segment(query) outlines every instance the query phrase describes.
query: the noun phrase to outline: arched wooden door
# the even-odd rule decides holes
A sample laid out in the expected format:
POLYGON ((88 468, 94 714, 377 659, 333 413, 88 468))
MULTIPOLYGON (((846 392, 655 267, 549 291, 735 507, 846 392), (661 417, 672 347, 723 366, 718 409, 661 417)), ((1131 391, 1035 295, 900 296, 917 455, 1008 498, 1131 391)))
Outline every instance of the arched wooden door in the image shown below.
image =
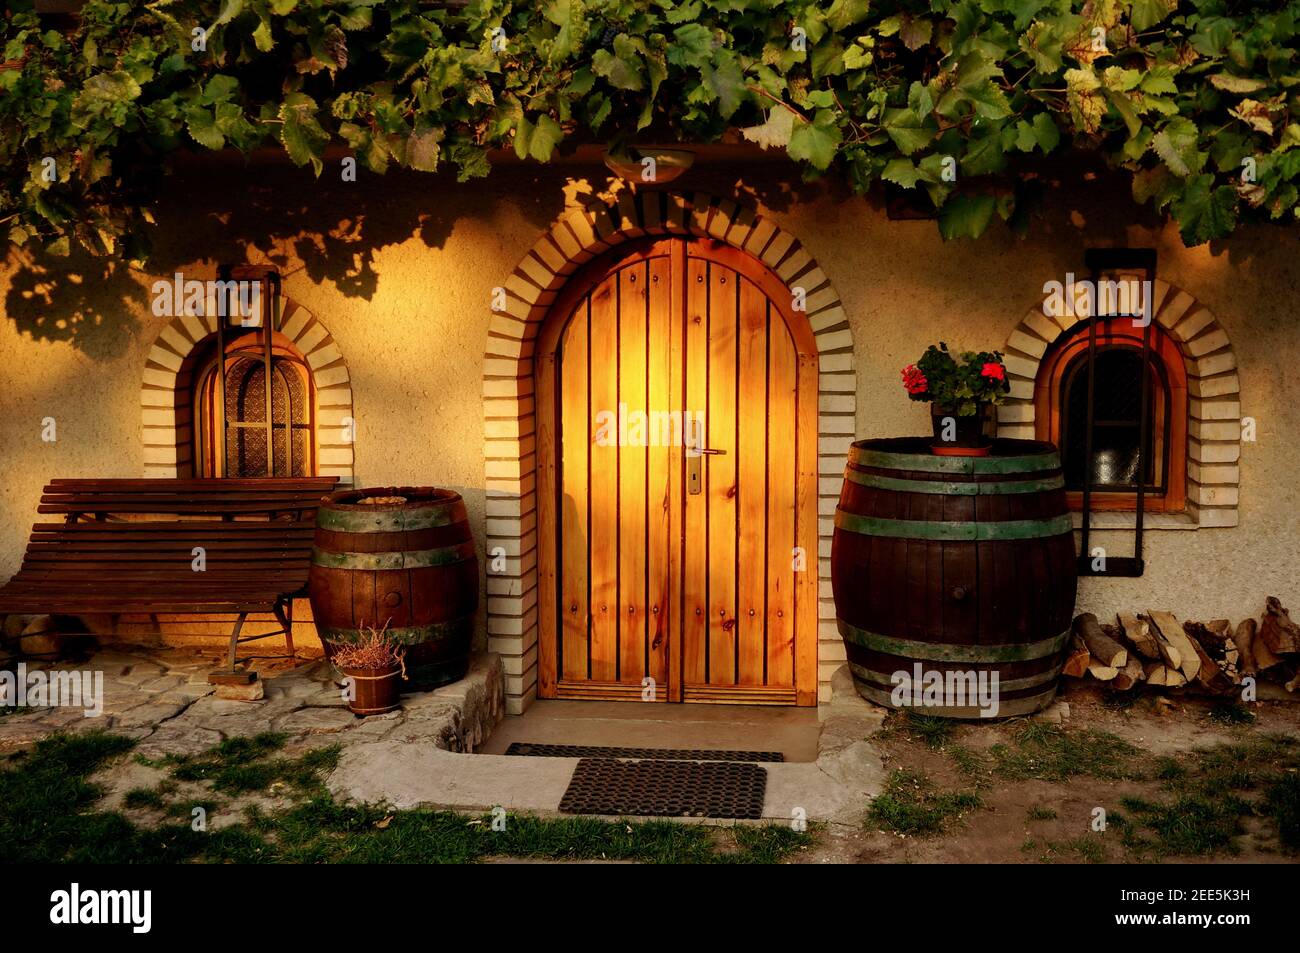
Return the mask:
POLYGON ((817 530, 816 526, 817 352, 807 320, 792 308, 792 293, 772 272, 743 252, 710 240, 673 238, 622 246, 589 264, 565 285, 542 329, 535 358, 538 423, 537 448, 540 595, 539 694, 544 697, 814 705, 816 701, 817 530))

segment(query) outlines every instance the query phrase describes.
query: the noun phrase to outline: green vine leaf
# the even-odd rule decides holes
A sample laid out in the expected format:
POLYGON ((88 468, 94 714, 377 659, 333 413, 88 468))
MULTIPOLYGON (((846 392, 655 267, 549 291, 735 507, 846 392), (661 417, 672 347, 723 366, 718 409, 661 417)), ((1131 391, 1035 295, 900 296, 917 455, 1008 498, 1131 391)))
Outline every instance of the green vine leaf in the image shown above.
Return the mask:
POLYGON ((940 233, 954 238, 980 234, 996 213, 1018 231, 1030 224, 1032 164, 1069 146, 1091 152, 1131 177, 1133 198, 1175 219, 1187 243, 1215 240, 1247 221, 1295 224, 1300 210, 1300 16, 1294 3, 1231 4, 1216 0, 921 0, 904 4, 848 0, 559 0, 471 0, 463 5, 401 0, 158 0, 132 5, 94 0, 81 18, 55 30, 22 3, 0 20, 0 169, 5 170, 0 205, 11 242, 44 249, 71 237, 94 254, 136 255, 169 151, 255 149, 277 141, 296 164, 320 174, 328 145, 344 145, 375 175, 397 165, 430 172, 449 159, 462 181, 489 173, 488 155, 509 147, 527 161, 550 161, 564 139, 635 147, 639 132, 656 142, 713 143, 743 138, 767 148, 783 147, 808 176, 835 168, 858 193, 880 181, 925 192, 940 211, 940 233), (970 176, 998 176, 980 196, 966 192, 970 176), (52 183, 36 159, 62 156, 52 183), (955 159, 962 172, 962 188, 943 174, 955 159), (204 50, 192 48, 196 26, 206 29, 204 50))
POLYGON ((950 198, 939 211, 939 228, 944 239, 969 238, 978 238, 985 231, 993 216, 996 206, 995 199, 988 195, 960 195, 950 198))
POLYGON ((280 138, 291 160, 297 165, 310 164, 318 177, 323 169, 322 154, 329 137, 316 118, 317 104, 312 98, 302 93, 292 93, 286 99, 279 113, 282 124, 280 138))
POLYGON ((828 168, 836 153, 836 148, 842 140, 842 133, 837 124, 834 113, 828 109, 817 110, 813 121, 801 120, 795 123, 790 138, 787 152, 793 159, 806 161, 816 169, 821 170, 828 168))

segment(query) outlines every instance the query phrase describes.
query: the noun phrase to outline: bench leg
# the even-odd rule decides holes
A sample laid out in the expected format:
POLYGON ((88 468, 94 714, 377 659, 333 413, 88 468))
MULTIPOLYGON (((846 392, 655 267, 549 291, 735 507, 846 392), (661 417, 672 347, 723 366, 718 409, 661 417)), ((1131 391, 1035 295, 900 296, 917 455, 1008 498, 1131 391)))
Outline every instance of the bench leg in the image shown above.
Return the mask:
POLYGON ((227 669, 233 672, 235 668, 237 649, 240 634, 246 618, 247 613, 239 613, 234 625, 230 640, 228 656, 228 664, 227 669))
POLYGON ((293 605, 291 598, 275 605, 274 612, 283 629, 289 658, 296 659, 296 653, 293 641, 292 629, 293 605))

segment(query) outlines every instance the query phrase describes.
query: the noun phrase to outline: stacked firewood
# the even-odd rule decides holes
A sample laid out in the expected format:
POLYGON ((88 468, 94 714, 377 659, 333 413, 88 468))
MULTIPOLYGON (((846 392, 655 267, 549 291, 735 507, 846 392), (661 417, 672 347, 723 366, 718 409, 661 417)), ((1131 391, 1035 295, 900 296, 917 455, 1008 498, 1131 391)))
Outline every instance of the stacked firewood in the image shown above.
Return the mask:
POLYGON ((1300 629, 1277 598, 1269 596, 1261 622, 1248 618, 1234 627, 1228 619, 1180 622, 1171 611, 1149 611, 1144 614, 1119 613, 1114 624, 1103 623, 1092 613, 1081 614, 1074 620, 1072 640, 1062 672, 1071 677, 1091 677, 1120 692, 1132 689, 1139 683, 1169 688, 1187 688, 1217 695, 1233 694, 1243 678, 1272 670, 1292 676, 1285 686, 1289 692, 1300 688, 1300 675, 1294 671, 1300 654, 1300 629))

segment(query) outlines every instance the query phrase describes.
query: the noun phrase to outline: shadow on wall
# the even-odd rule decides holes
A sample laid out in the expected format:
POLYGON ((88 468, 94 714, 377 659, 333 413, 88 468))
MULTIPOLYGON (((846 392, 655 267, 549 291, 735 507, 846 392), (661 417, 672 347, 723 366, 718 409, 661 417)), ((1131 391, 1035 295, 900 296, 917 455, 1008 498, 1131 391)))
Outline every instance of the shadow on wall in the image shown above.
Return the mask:
POLYGON ((132 311, 148 307, 148 292, 139 275, 124 262, 95 258, 83 251, 63 258, 11 247, 4 268, 12 275, 4 304, 5 313, 21 333, 38 340, 70 343, 95 361, 108 361, 131 348, 137 329, 136 321, 129 316, 132 311))
MULTIPOLYGON (((313 284, 333 284, 344 296, 372 301, 380 284, 375 262, 379 250, 415 239, 431 250, 444 247, 460 219, 492 220, 506 208, 529 224, 533 234, 519 249, 519 255, 571 205, 604 204, 597 192, 615 181, 600 162, 560 162, 547 166, 505 163, 485 178, 459 184, 452 172, 431 174, 395 169, 380 177, 359 169, 356 182, 343 182, 339 160, 329 161, 319 179, 274 155, 259 155, 243 163, 236 156, 175 156, 172 169, 164 179, 158 205, 158 223, 149 236, 153 250, 144 272, 81 252, 62 258, 27 249, 11 249, 6 266, 12 280, 5 301, 6 314, 22 332, 40 340, 69 342, 95 360, 108 360, 128 350, 136 331, 129 314, 149 311, 151 281, 202 262, 213 269, 220 263, 273 263, 286 276, 302 272, 313 284)), ((836 203, 851 201, 851 193, 836 179, 804 183, 785 163, 753 166, 743 163, 702 163, 680 187, 687 192, 701 189, 780 212, 829 196, 836 203)))
POLYGON ((318 178, 275 159, 246 163, 207 158, 177 161, 176 174, 168 176, 159 203, 158 223, 149 236, 153 249, 145 270, 135 270, 123 262, 95 258, 82 251, 64 258, 37 250, 11 248, 4 265, 11 282, 5 298, 5 314, 23 333, 40 340, 69 342, 97 361, 120 356, 131 344, 138 323, 128 316, 150 310, 152 280, 204 263, 213 270, 222 263, 254 262, 275 264, 285 276, 301 272, 315 284, 333 284, 344 296, 372 300, 380 282, 374 264, 379 249, 416 239, 432 250, 443 247, 461 218, 492 216, 497 208, 509 205, 540 233, 565 209, 561 170, 517 167, 484 180, 459 185, 453 175, 392 172, 380 178, 360 171, 358 182, 342 182, 336 165, 318 178))
MULTIPOLYGON (((433 174, 394 170, 380 177, 358 169, 357 182, 343 182, 339 159, 329 160, 319 179, 277 155, 258 155, 244 162, 230 156, 177 156, 163 182, 147 271, 135 271, 123 263, 93 258, 84 252, 61 259, 28 249, 10 249, 6 264, 12 280, 4 301, 7 316, 24 333, 38 339, 69 342, 95 360, 108 360, 129 348, 136 329, 126 315, 148 312, 151 280, 203 263, 205 271, 223 263, 274 263, 286 277, 300 272, 315 285, 333 285, 346 297, 372 300, 378 289, 377 252, 416 239, 429 249, 443 249, 460 220, 501 221, 500 241, 514 245, 506 223, 517 215, 533 232, 508 259, 514 261, 571 204, 594 205, 613 180, 599 160, 560 162, 545 166, 504 162, 486 178, 458 184, 452 172, 433 174)), ((1159 232, 1160 220, 1150 208, 1132 203, 1126 177, 1096 172, 1087 162, 1064 160, 1044 182, 1047 200, 1036 212, 1026 240, 1062 243, 1064 247, 1129 243, 1136 225, 1159 232)), ((841 175, 804 183, 793 165, 778 161, 722 161, 700 161, 676 187, 685 192, 704 191, 782 215, 810 202, 837 209, 839 227, 852 226, 858 202, 867 218, 884 217, 882 195, 854 196, 841 175)), ((1229 242, 1212 242, 1209 252, 1239 266, 1258 253, 1276 250, 1276 229, 1244 229, 1229 242)), ((1020 242, 997 220, 982 241, 992 254, 1014 254, 1020 242)), ((805 235, 806 240, 860 241, 860 236, 832 232, 823 236, 805 235)), ((466 279, 495 283, 500 276, 476 274, 469 264, 466 279)), ((930 255, 937 267, 947 267, 946 257, 930 255)))

